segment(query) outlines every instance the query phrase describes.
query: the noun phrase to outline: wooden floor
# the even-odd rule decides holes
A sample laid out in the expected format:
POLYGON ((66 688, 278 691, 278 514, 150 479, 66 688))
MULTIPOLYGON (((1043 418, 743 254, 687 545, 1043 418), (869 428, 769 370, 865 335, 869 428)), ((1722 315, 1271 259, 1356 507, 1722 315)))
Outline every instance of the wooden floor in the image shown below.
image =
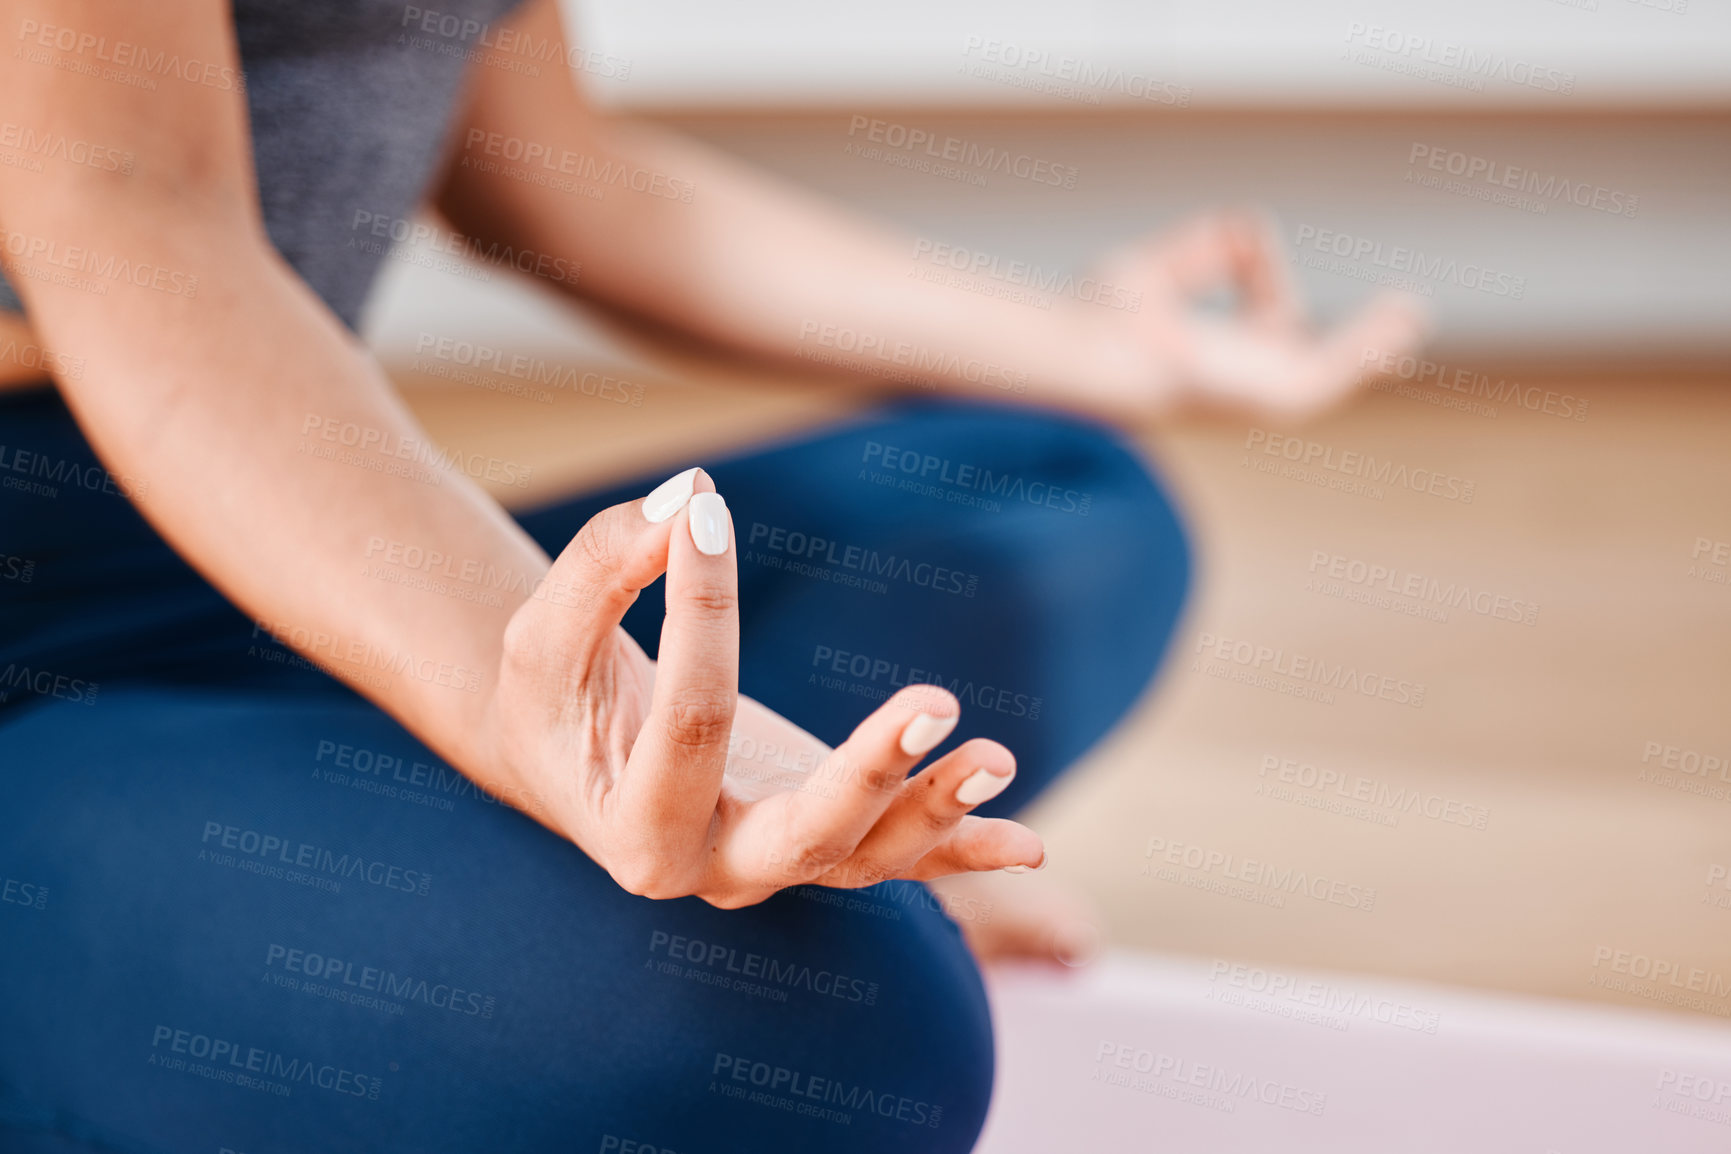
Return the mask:
MULTIPOLYGON (((1188 420, 1149 430, 1143 441, 1180 496, 1197 543, 1197 593, 1162 678, 1136 713, 1031 815, 1051 846, 1053 876, 1091 891, 1106 913, 1108 938, 1125 945, 1273 965, 1321 967, 1731 1016, 1731 768, 1700 771, 1703 755, 1731 763, 1731 564, 1711 565, 1711 542, 1731 542, 1731 391, 1707 375, 1516 373, 1524 395, 1543 407, 1544 390, 1588 401, 1583 420, 1480 399, 1478 412, 1437 406, 1430 393, 1372 392, 1299 432, 1226 419, 1188 420), (1353 453, 1392 463, 1379 492, 1352 491, 1353 453), (1308 478, 1282 474, 1283 450, 1326 462, 1308 478), (1336 688, 1303 679, 1319 668, 1336 688)), ((526 505, 602 481, 680 465, 705 450, 778 436, 851 410, 871 394, 685 361, 620 373, 642 389, 640 406, 563 393, 550 405, 401 377, 436 439, 535 466, 533 487, 500 495, 526 505)))

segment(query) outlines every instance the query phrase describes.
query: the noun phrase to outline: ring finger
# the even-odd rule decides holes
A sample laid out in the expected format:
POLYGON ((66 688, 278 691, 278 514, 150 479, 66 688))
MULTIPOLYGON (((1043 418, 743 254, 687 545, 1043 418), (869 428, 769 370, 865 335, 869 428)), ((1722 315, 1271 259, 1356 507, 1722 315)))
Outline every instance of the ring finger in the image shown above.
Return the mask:
MULTIPOLYGON (((911 779, 860 842, 853 855, 818 880, 820 884, 855 888, 903 875, 931 851, 950 838, 957 826, 973 809, 1001 793, 1014 780, 1015 758, 1005 747, 987 739, 973 739, 956 749, 911 779)), ((1035 832, 1011 821, 991 822, 990 838, 973 846, 969 868, 990 870, 1019 865, 1037 867, 1044 854, 1043 843, 1035 832)))

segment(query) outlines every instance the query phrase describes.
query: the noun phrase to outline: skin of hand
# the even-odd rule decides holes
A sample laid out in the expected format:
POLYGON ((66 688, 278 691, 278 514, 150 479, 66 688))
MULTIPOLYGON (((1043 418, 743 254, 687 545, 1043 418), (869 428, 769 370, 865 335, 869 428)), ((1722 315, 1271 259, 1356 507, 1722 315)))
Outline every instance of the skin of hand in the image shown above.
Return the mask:
POLYGON ((1178 405, 1241 410, 1286 419, 1303 419, 1335 405, 1367 379, 1369 365, 1417 351, 1427 334, 1430 316, 1418 297, 1403 293, 1381 294, 1327 334, 1316 334, 1306 320, 1280 240, 1270 220, 1251 210, 1210 213, 1111 252, 1097 264, 1097 279, 1132 294, 1138 309, 1088 308, 1095 341, 1110 352, 1069 394, 1069 402, 1109 418, 1132 423, 1178 405), (1200 306, 1210 298, 1229 297, 1230 309, 1210 311, 1200 306))
POLYGON ((545 803, 540 819, 578 844, 631 893, 662 899, 692 895, 725 909, 752 904, 791 884, 813 883, 844 888, 1041 863, 1045 852, 1036 834, 1012 821, 971 817, 968 810, 1008 786, 1016 766, 1007 748, 986 739, 970 740, 909 779, 908 772, 955 727, 960 711, 954 696, 933 686, 907 686, 869 717, 834 751, 737 692, 738 640, 736 553, 729 514, 705 473, 688 469, 645 499, 599 513, 557 559, 550 577, 558 587, 583 591, 575 605, 531 598, 507 626, 501 674, 487 722, 493 756, 517 793, 545 803), (814 768, 800 787, 764 791, 727 774, 735 733, 778 745, 814 768), (642 588, 665 572, 667 612, 656 663, 617 625, 642 588))

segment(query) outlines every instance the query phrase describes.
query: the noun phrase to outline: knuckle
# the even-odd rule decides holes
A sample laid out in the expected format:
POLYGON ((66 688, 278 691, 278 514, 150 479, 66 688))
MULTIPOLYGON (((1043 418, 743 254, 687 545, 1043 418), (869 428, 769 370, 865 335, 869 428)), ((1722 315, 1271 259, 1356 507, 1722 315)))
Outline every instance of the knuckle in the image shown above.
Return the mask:
POLYGON ((610 525, 604 514, 592 519, 582 527, 573 543, 580 552, 581 556, 591 565, 606 572, 613 572, 621 567, 621 553, 610 525))
POLYGON ((712 580, 697 580, 684 585, 678 595, 678 600, 686 606, 711 614, 727 614, 736 611, 738 604, 737 590, 731 583, 712 580))
POLYGON ((672 871, 662 864, 646 858, 632 856, 620 862, 611 864, 608 869, 609 874, 620 887, 630 894, 654 900, 666 900, 686 896, 689 892, 672 871))
POLYGON ((825 838, 802 845, 788 857, 789 873, 802 877, 817 877, 829 872, 849 858, 854 850, 853 844, 834 838, 825 838))
POLYGON ((865 888, 879 884, 899 875, 900 869, 884 861, 874 861, 860 864, 849 870, 850 882, 857 888, 865 888))
POLYGON ((958 823, 958 815, 944 812, 927 804, 916 811, 920 828, 928 835, 935 835, 947 832, 958 823))
POLYGON ((547 632, 538 612, 530 607, 534 602, 526 602, 507 622, 501 642, 503 656, 512 663, 521 666, 534 665, 543 653, 547 632))
POLYGON ((706 747, 725 744, 730 734, 736 707, 735 694, 718 690, 683 690, 668 704, 666 712, 666 730, 670 740, 679 745, 693 747, 706 747))

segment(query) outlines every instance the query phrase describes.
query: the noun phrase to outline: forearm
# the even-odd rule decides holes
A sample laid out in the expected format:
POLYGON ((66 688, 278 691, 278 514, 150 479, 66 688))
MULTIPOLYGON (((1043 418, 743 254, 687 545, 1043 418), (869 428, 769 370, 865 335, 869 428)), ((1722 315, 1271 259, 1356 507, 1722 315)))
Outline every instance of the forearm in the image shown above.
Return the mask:
MULTIPOLYGON (((563 71, 536 78, 485 69, 477 84, 438 205, 454 225, 481 241, 582 264, 574 290, 759 355, 852 366, 898 381, 920 378, 982 396, 1024 383, 1039 392, 1130 372, 1135 352, 1115 344, 1100 306, 1057 295, 1047 309, 921 278, 932 268, 931 253, 916 261, 916 238, 854 215, 692 142, 648 126, 610 122, 591 114, 563 71), (511 179, 510 167, 581 183, 586 173, 640 173, 643 192, 615 182, 596 200, 544 183, 511 179)), ((545 19, 546 5, 524 11, 519 20, 545 19)))
MULTIPOLYGON (((118 285, 102 295, 20 276, 36 331, 48 346, 77 353, 83 372, 59 385, 100 458, 166 540, 261 626, 373 699, 455 764, 473 774, 486 774, 485 752, 472 743, 492 692, 506 620, 546 572, 549 560, 474 483, 431 445, 374 363, 259 237, 244 226, 139 213, 125 205, 89 203, 35 216, 33 232, 105 254, 198 279, 194 295, 118 285), (394 542, 443 555, 487 577, 488 586, 474 599, 441 595, 373 577, 399 559, 394 542)), ((410 567, 387 575, 414 578, 410 567)))

